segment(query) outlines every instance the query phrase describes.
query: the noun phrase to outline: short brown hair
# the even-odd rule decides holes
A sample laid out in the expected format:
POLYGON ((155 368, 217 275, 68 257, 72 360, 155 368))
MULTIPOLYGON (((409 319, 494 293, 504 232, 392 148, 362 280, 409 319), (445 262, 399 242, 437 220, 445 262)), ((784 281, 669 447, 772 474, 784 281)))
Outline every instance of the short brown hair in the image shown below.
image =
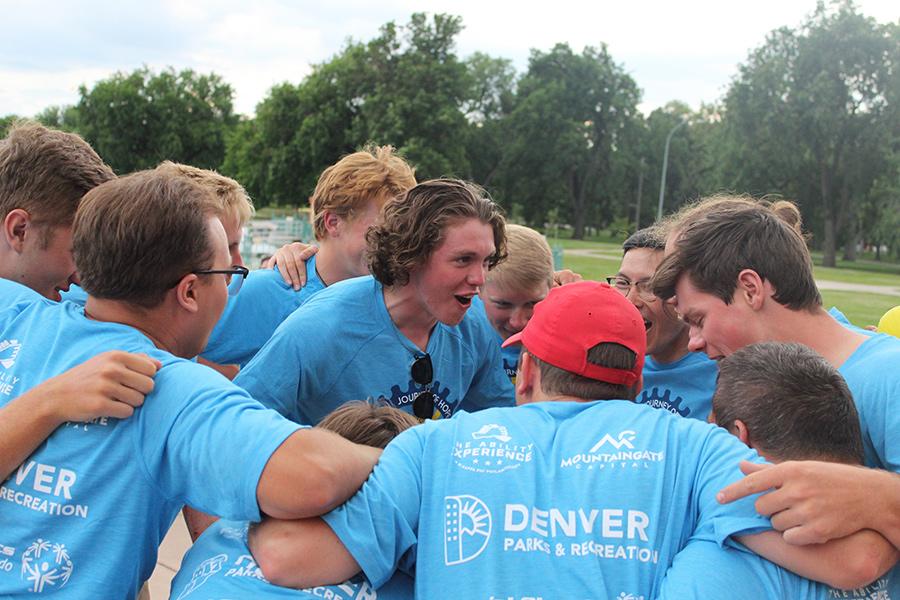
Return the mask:
POLYGON ((354 443, 381 448, 385 448, 391 440, 404 431, 419 424, 419 420, 409 413, 383 403, 377 403, 365 401, 352 401, 342 405, 326 416, 317 426, 331 431, 354 443))
POLYGON ((490 272, 489 278, 492 283, 509 288, 534 288, 542 283, 551 286, 553 282, 554 266, 552 252, 544 236, 533 229, 520 225, 507 223, 506 227, 507 257, 503 262, 490 272))
POLYGON ((728 429, 739 419, 747 425, 750 440, 756 446, 778 460, 829 460, 861 465, 864 457, 859 419, 850 391, 840 373, 821 356, 806 346, 795 343, 764 342, 746 346, 720 361, 716 390, 712 402, 717 424, 728 429))
POLYGON ((679 225, 674 252, 665 258, 656 271, 652 283, 654 294, 665 300, 675 296, 675 288, 681 276, 686 275, 699 290, 714 295, 727 304, 732 302, 738 275, 744 269, 752 269, 763 279, 769 281, 775 288, 774 300, 793 310, 813 310, 821 306, 821 296, 814 280, 810 254, 799 231, 799 211, 789 203, 784 202, 773 205, 765 203, 750 203, 743 200, 733 203, 719 202, 714 209, 679 225), (784 219, 794 214, 798 218, 792 223, 784 219))
POLYGON ((350 220, 356 211, 362 210, 369 201, 383 202, 401 195, 416 185, 414 170, 405 160, 396 154, 393 147, 368 145, 361 150, 343 157, 336 163, 323 171, 310 200, 314 230, 316 239, 321 240, 326 236, 324 213, 328 211, 350 220))
POLYGON ((183 164, 165 161, 156 168, 163 170, 170 170, 174 173, 191 179, 209 190, 219 203, 220 217, 228 218, 233 215, 237 217, 240 224, 245 225, 252 217, 254 213, 254 207, 252 201, 244 188, 240 183, 213 170, 203 169, 183 164))
POLYGON ((18 208, 27 211, 36 222, 52 226, 64 226, 72 223, 77 207, 84 194, 100 184, 115 178, 113 171, 82 138, 75 134, 49 129, 35 122, 23 121, 11 126, 5 139, 0 140, 0 219, 4 219, 9 212, 18 208))
POLYGON ((445 228, 453 222, 464 219, 475 218, 492 227, 495 249, 489 260, 489 269, 493 267, 506 257, 505 221, 498 206, 488 198, 486 192, 475 184, 453 179, 435 179, 418 184, 401 197, 388 202, 383 209, 382 221, 367 232, 367 256, 370 270, 376 279, 386 286, 408 284, 411 269, 427 261, 436 247, 442 242, 445 228))
POLYGON ((208 218, 217 215, 215 201, 208 190, 187 178, 156 170, 138 172, 100 185, 86 194, 76 214, 73 231, 73 252, 83 288, 94 297, 123 301, 144 308, 152 308, 160 303, 168 290, 189 272, 211 268, 214 252, 208 233, 208 218))
MULTIPOLYGON (((602 400, 615 399, 634 400, 640 387, 639 382, 631 386, 609 383, 570 372, 550 364, 529 353, 532 360, 540 369, 541 377, 541 388, 544 393, 550 395, 564 395, 589 400, 602 400)), ((588 362, 604 367, 618 369, 633 369, 638 355, 621 344, 605 342, 589 348, 587 355, 588 362)))

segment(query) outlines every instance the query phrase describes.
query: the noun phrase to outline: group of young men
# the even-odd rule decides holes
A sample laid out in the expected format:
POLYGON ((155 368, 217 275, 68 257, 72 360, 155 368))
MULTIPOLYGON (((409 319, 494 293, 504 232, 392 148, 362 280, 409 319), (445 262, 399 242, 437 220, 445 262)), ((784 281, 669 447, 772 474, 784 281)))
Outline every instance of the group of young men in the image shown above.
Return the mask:
POLYGON ((900 394, 900 340, 839 323, 822 308, 795 207, 740 198, 712 198, 626 240, 620 270, 605 282, 582 281, 571 272, 555 272, 547 241, 530 228, 508 224, 480 187, 454 179, 416 182, 412 168, 388 147, 369 147, 344 157, 324 172, 310 201, 319 251, 289 246, 276 255, 276 269, 248 273, 236 248, 253 205, 238 183, 213 172, 171 163, 118 178, 79 137, 27 123, 14 127, 0 143, 0 474, 0 597, 134 598, 154 567, 158 544, 183 506, 197 538, 172 586, 172 598, 442 598, 685 598, 727 594, 741 597, 900 598, 900 574, 892 570, 900 543, 900 421, 890 405, 900 394))

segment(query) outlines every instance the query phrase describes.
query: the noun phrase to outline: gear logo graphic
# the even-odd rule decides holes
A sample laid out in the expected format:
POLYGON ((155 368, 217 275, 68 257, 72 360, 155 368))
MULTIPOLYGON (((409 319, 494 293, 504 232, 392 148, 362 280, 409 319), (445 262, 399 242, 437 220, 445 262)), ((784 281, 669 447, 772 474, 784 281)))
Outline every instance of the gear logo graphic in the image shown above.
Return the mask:
POLYGON ((63 588, 69 580, 73 571, 73 563, 64 544, 54 543, 48 540, 37 539, 27 548, 22 557, 21 577, 31 584, 30 591, 40 593, 51 587, 63 588))
POLYGON ((461 564, 471 561, 480 555, 486 547, 490 538, 492 523, 490 511, 480 499, 470 495, 445 496, 445 565, 449 566, 461 564))

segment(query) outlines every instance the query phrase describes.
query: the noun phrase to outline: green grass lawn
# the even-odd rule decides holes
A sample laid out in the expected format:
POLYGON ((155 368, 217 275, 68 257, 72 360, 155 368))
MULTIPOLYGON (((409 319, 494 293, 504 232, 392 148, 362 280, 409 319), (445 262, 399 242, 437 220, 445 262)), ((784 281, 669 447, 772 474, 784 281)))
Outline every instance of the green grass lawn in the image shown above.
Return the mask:
MULTIPOLYGON (((874 294, 849 291, 822 290, 823 299, 826 309, 836 305, 854 324, 861 326, 877 324, 881 316, 889 309, 900 304, 900 296, 874 294)), ((839 268, 827 268, 816 266, 814 270, 816 279, 896 287, 900 288, 900 265, 890 263, 882 264, 875 263, 875 269, 871 268, 873 263, 868 261, 861 265, 865 270, 843 266, 839 268)), ((580 274, 586 279, 601 281, 607 276, 614 275, 617 271, 621 261, 589 256, 574 256, 570 253, 565 253, 563 261, 563 266, 580 274)), ((565 249, 594 249, 607 254, 618 255, 621 249, 617 244, 563 239, 550 241, 552 246, 559 242, 565 249)))

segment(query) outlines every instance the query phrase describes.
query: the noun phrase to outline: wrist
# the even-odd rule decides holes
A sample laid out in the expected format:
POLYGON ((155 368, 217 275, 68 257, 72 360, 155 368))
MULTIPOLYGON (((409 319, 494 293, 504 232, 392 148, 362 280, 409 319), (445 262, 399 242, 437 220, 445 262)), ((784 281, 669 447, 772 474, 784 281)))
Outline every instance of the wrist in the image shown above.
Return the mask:
POLYGON ((28 400, 26 408, 33 417, 38 425, 48 430, 54 429, 68 420, 66 415, 62 413, 59 403, 54 395, 38 388, 21 397, 24 400, 28 400))

